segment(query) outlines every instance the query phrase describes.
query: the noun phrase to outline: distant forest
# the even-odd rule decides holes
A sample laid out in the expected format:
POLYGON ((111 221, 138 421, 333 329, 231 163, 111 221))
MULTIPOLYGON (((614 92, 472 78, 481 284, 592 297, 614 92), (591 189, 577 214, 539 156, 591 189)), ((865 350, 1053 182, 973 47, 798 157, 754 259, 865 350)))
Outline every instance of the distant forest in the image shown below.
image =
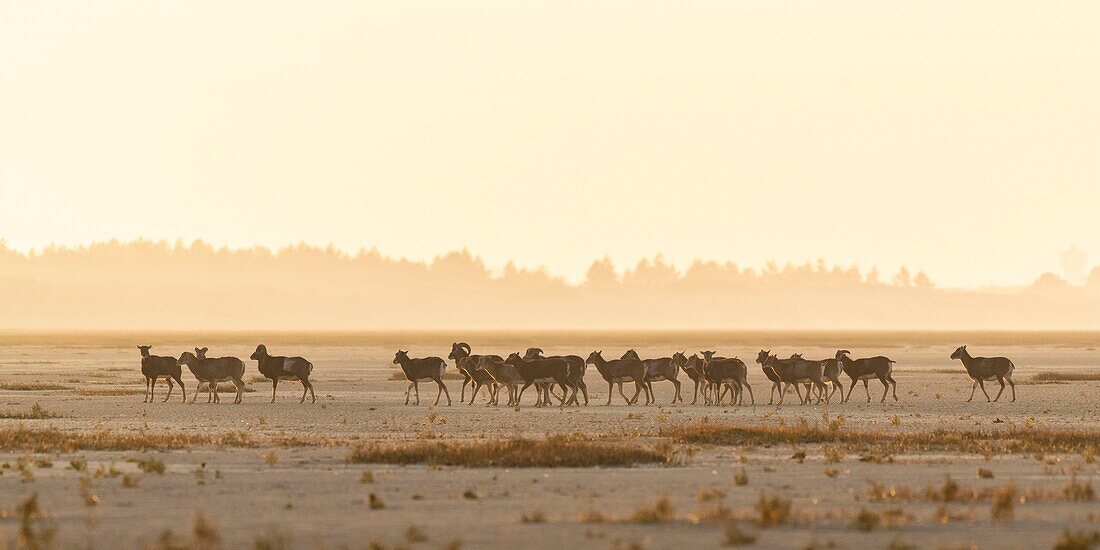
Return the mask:
POLYGON ((1049 272, 1025 288, 969 290, 939 289, 926 274, 902 270, 893 275, 825 264, 769 265, 758 271, 733 264, 697 261, 681 272, 657 256, 620 271, 607 258, 594 261, 582 283, 573 286, 544 270, 524 270, 510 264, 496 277, 478 257, 464 251, 450 252, 426 263, 390 258, 368 249, 351 256, 335 249, 298 245, 274 251, 261 247, 242 249, 215 248, 200 240, 189 244, 145 241, 99 243, 84 247, 51 247, 27 255, 13 250, 0 241, 0 329, 269 329, 273 330, 626 328, 905 329, 1100 329, 1100 269, 1093 270, 1084 286, 1072 286, 1049 272))

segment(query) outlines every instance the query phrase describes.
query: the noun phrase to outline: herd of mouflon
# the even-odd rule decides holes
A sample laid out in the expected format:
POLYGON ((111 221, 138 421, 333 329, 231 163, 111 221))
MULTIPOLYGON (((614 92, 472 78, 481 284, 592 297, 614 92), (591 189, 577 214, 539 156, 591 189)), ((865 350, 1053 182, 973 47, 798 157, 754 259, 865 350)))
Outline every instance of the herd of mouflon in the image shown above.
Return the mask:
MULTIPOLYGON (((467 343, 453 343, 448 359, 452 359, 463 378, 460 400, 466 402, 466 387, 471 386, 470 405, 483 386, 489 395, 488 405, 500 405, 500 390, 507 390, 507 406, 518 407, 525 390, 534 384, 537 408, 558 401, 558 406, 580 405, 579 392, 586 406, 590 402, 584 376, 590 364, 608 385, 607 405, 611 404, 615 387, 628 405, 634 405, 643 394, 647 405, 654 403, 653 382, 666 381, 675 386, 672 403, 683 402, 679 377, 682 371, 694 384, 692 405, 702 396, 705 405, 734 404, 743 405, 746 390, 751 404, 755 404, 746 364, 738 358, 721 357, 714 351, 703 351, 689 356, 679 351, 670 357, 643 359, 631 348, 618 359, 605 359, 600 351, 592 351, 586 359, 576 355, 546 356, 541 348, 528 348, 524 354, 514 353, 505 358, 497 355, 476 355, 467 343), (634 383, 634 394, 628 398, 623 391, 623 383, 634 383)), ((800 353, 783 359, 763 349, 755 358, 771 385, 769 404, 782 404, 792 385, 802 404, 828 402, 839 388, 841 403, 848 401, 858 381, 862 381, 870 403, 869 381, 876 378, 884 387, 880 403, 890 395, 897 401, 897 387, 892 375, 894 361, 882 356, 853 359, 848 350, 838 350, 833 358, 818 360, 804 359, 800 353), (846 396, 839 376, 842 372, 851 380, 846 396)), ((177 357, 150 355, 151 346, 137 346, 141 353, 141 370, 146 380, 145 402, 153 402, 157 379, 167 380, 168 388, 165 403, 177 382, 186 401, 186 392, 180 375, 185 364, 198 382, 191 403, 205 384, 209 402, 219 402, 218 382, 232 382, 236 389, 235 404, 243 401, 245 363, 237 357, 206 357, 207 348, 196 348, 177 357)), ((1014 363, 1005 357, 972 357, 963 345, 949 356, 960 360, 973 383, 970 402, 979 386, 989 401, 998 401, 1008 384, 1015 402, 1014 363), (983 384, 988 381, 998 381, 1001 390, 991 399, 983 384)), ((307 394, 317 402, 310 378, 314 365, 302 357, 272 356, 261 343, 249 358, 258 362, 259 373, 272 382, 272 403, 280 380, 300 381, 303 392, 299 402, 304 404, 307 394)), ((393 360, 409 383, 404 402, 407 406, 412 398, 419 405, 419 382, 434 382, 438 388, 436 406, 444 394, 450 406, 451 398, 443 379, 448 362, 439 357, 413 358, 399 349, 393 360)))

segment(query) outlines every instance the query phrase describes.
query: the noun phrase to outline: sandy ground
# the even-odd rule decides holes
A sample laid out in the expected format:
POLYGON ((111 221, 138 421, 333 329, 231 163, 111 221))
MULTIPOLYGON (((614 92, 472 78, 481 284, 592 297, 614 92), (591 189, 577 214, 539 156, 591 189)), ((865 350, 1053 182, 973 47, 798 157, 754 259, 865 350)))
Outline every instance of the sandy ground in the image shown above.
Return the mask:
MULTIPOLYGON (((461 382, 448 380, 453 406, 430 407, 436 390, 422 384, 420 406, 402 406, 405 382, 390 380, 394 345, 361 346, 298 345, 292 349, 270 346, 272 353, 304 355, 316 365, 317 405, 299 405, 300 385, 283 383, 276 404, 269 404, 270 383, 255 380, 239 406, 225 393, 221 405, 180 404, 178 388, 169 403, 142 404, 137 348, 0 346, 0 382, 52 382, 69 389, 28 391, 0 390, 0 412, 26 411, 35 403, 63 418, 0 421, 0 428, 56 428, 74 431, 224 432, 247 431, 258 437, 281 435, 324 436, 343 442, 336 446, 261 448, 201 448, 162 452, 84 452, 30 456, 53 463, 27 466, 34 480, 9 467, 0 478, 0 530, 10 539, 18 525, 13 509, 30 494, 37 493, 61 547, 139 547, 154 543, 166 528, 187 539, 197 510, 215 524, 224 547, 251 547, 259 536, 281 541, 289 548, 362 548, 375 541, 386 547, 440 548, 457 541, 465 548, 574 546, 588 548, 721 547, 726 522, 697 521, 721 505, 736 515, 750 516, 761 493, 790 497, 796 522, 767 530, 746 524, 744 530, 757 536, 756 547, 797 548, 861 544, 877 549, 900 542, 923 548, 987 547, 1018 548, 1050 547, 1064 529, 1096 530, 1100 501, 1070 502, 1058 495, 1073 475, 1086 484, 1100 477, 1100 465, 1079 455, 997 456, 916 453, 897 456, 894 463, 861 463, 855 455, 830 465, 821 446, 806 446, 805 462, 790 459, 794 447, 700 447, 687 465, 564 469, 479 469, 347 464, 347 456, 354 441, 578 434, 650 444, 659 425, 697 422, 704 417, 723 423, 820 423, 843 414, 847 428, 910 431, 944 427, 977 428, 1006 424, 1093 429, 1100 445, 1100 383, 1026 384, 1029 377, 1040 371, 1096 372, 1100 353, 1087 347, 1029 345, 982 349, 971 346, 972 353, 1008 355, 1017 363, 1017 402, 964 402, 971 389, 959 363, 948 360, 953 345, 897 345, 884 350, 852 348, 855 356, 885 353, 895 359, 900 402, 880 404, 882 385, 871 384, 872 404, 858 387, 849 404, 767 406, 769 385, 754 364, 749 367, 757 405, 716 408, 690 405, 693 385, 683 376, 685 405, 670 406, 672 384, 656 383, 658 406, 625 406, 617 394, 606 408, 607 389, 592 370, 587 377, 593 403, 586 407, 513 410, 460 403, 461 382), (1046 494, 1015 505, 1013 521, 991 521, 989 501, 951 504, 948 522, 938 520, 935 502, 870 499, 871 483, 917 492, 943 484, 948 475, 965 490, 1015 483, 1020 494, 1046 494), (123 487, 122 476, 92 479, 89 490, 100 502, 87 507, 78 480, 87 475, 67 467, 73 459, 86 460, 90 471, 111 466, 139 481, 136 487, 123 487), (664 495, 670 499, 677 519, 650 525, 620 521, 664 495), (862 533, 849 527, 862 508, 879 514, 900 508, 897 524, 862 533), (126 458, 153 456, 165 462, 165 474, 142 473, 126 458), (128 395, 77 395, 76 390, 134 390, 128 395), (578 519, 588 510, 597 510, 610 521, 591 524, 578 519), (736 486, 733 475, 744 467, 749 484, 736 486), (415 525, 427 540, 415 542, 405 532, 415 525), (524 523, 520 517, 543 513, 546 522, 524 523), (386 505, 374 510, 366 503, 371 492, 386 505), (993 471, 993 479, 978 479, 979 467, 993 471), (361 483, 364 470, 372 472, 373 482, 361 483), (724 496, 703 500, 700 492, 724 496)), ((249 356, 254 345, 243 342, 211 347, 211 355, 249 356)), ((775 348, 780 355, 800 351, 807 357, 828 357, 836 348, 805 346, 799 349, 775 348)), ((750 362, 759 348, 724 346, 719 341, 712 347, 750 362)), ((450 347, 413 345, 412 355, 446 355, 450 347)), ((637 345, 641 356, 667 355, 673 348, 637 345)), ((186 346, 157 344, 153 353, 178 355, 186 346)), ((588 348, 546 346, 546 352, 587 354, 588 348)), ((24 453, 0 451, 0 461, 14 466, 24 453)), ((520 343, 474 351, 504 353, 526 345, 520 343)), ((609 341, 604 356, 618 356, 625 348, 609 341)), ((185 369, 189 398, 196 382, 185 369)), ((250 360, 246 380, 258 374, 250 360)))

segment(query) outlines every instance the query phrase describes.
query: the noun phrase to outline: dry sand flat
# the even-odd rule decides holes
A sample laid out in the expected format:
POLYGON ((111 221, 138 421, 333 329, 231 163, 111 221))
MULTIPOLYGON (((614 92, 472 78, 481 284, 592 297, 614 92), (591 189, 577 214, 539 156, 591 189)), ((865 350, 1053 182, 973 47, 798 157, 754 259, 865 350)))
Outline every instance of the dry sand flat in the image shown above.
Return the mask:
MULTIPOLYGON (((392 349, 412 347, 414 355, 447 354, 440 337, 411 342, 394 340, 357 346, 324 342, 271 345, 273 353, 303 354, 316 364, 317 405, 299 405, 300 384, 282 384, 277 404, 267 404, 271 385, 253 381, 243 403, 181 405, 177 388, 170 403, 144 404, 135 347, 46 347, 9 342, 0 351, 0 397, 0 412, 28 414, 34 404, 60 418, 0 419, 6 438, 0 461, 9 466, 0 477, 0 529, 13 538, 20 527, 19 505, 35 493, 46 519, 30 523, 33 532, 53 531, 58 547, 138 547, 158 544, 167 528, 177 544, 218 539, 224 547, 248 547, 261 538, 277 547, 365 548, 373 541, 387 547, 526 547, 561 545, 601 548, 721 547, 731 524, 755 538, 757 547, 804 548, 811 544, 937 547, 1051 547, 1064 531, 1095 531, 1100 505, 1087 491, 1100 475, 1094 456, 1100 444, 1100 382, 1028 384, 1031 375, 1045 371, 1092 373, 1100 363, 1100 354, 1084 344, 1051 342, 996 348, 1017 363, 1017 403, 964 402, 971 389, 947 344, 909 342, 870 350, 851 346, 856 355, 883 353, 895 358, 900 403, 878 404, 882 386, 871 383, 872 404, 858 387, 849 404, 826 406, 767 406, 769 386, 758 369, 750 367, 756 407, 691 407, 691 382, 684 377, 686 405, 670 406, 671 384, 655 383, 659 407, 624 406, 618 395, 606 408, 606 387, 591 371, 587 378, 593 401, 589 407, 514 410, 459 403, 460 381, 448 380, 454 406, 429 407, 436 390, 422 384, 420 407, 401 406, 405 382, 390 381, 392 349), (426 465, 349 464, 354 447, 375 442, 409 445, 543 437, 561 435, 672 453, 682 464, 563 468, 473 468, 426 465), (969 452, 888 445, 890 436, 926 434, 937 429, 1022 430, 1077 429, 1074 452, 969 452), (866 442, 710 444, 668 438, 676 426, 696 426, 706 418, 709 425, 822 430, 877 434, 866 442), (90 447, 124 435, 149 444, 147 449, 25 451, 29 440, 55 428, 90 447), (790 516, 777 527, 761 527, 760 496, 790 502, 790 516), (1013 484, 1011 519, 992 520, 993 504, 1013 484), (199 442, 189 448, 163 449, 182 435, 199 442), (192 532, 199 511, 213 527, 192 532), (17 389, 42 382, 62 389, 17 389), (735 482, 743 469, 747 484, 735 482)), ((652 341, 636 347, 643 357, 693 345, 751 358, 760 347, 704 335, 684 346, 652 341)), ((619 337, 594 342, 586 336, 573 346, 557 341, 546 352, 604 350, 609 357, 626 349, 619 337)), ((831 356, 833 342, 805 342, 797 348, 773 346, 779 354, 801 351, 808 357, 831 356)), ((253 340, 211 345, 211 354, 248 356, 253 340)), ((525 346, 501 336, 495 347, 474 351, 505 352, 525 346)), ((155 344, 154 353, 179 354, 186 342, 155 344)), ((993 354, 995 350, 970 344, 974 353, 993 354)), ((185 372, 189 398, 195 381, 185 372)), ((247 380, 258 373, 249 361, 247 380)))

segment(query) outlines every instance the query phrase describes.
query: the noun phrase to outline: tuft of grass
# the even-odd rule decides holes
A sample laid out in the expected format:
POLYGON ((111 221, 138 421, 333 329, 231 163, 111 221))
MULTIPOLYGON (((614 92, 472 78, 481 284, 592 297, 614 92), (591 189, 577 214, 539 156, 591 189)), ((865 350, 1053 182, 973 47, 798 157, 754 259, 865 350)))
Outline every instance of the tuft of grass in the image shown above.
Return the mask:
POLYGON ((829 444, 868 449, 868 442, 874 442, 874 456, 887 456, 907 451, 948 451, 979 454, 988 451, 996 453, 1054 453, 1077 454, 1095 447, 1095 441, 1099 435, 1096 429, 1080 428, 1065 429, 1030 427, 1006 427, 1002 429, 942 429, 908 432, 845 429, 841 426, 824 428, 806 424, 763 426, 721 424, 703 421, 693 424, 661 427, 657 434, 683 444, 703 444, 727 446, 747 446, 829 444))
POLYGON ((854 530, 869 532, 877 528, 881 522, 881 519, 879 515, 866 509, 861 509, 858 515, 854 518, 849 527, 854 530))
POLYGON ((385 505, 381 498, 374 493, 369 493, 368 498, 368 505, 371 510, 380 510, 385 508, 385 505))
POLYGON ((545 513, 541 511, 535 511, 531 512, 523 512, 520 518, 520 522, 524 524, 530 524, 545 523, 547 520, 545 513))
POLYGON ((129 474, 126 474, 122 476, 121 486, 124 488, 138 488, 139 479, 137 476, 133 476, 129 474))
POLYGON ((1074 382, 1089 381, 1100 381, 1100 371, 1074 372, 1051 371, 1034 374, 1027 382, 1032 383, 1040 384, 1045 383, 1074 382))
POLYGON ((1062 489, 1063 496, 1068 500, 1079 502, 1086 502, 1095 500, 1095 493, 1091 481, 1088 481, 1079 483, 1075 473, 1062 489))
POLYGON ((736 522, 731 522, 724 528, 724 546, 743 546, 755 544, 758 536, 743 531, 736 522))
POLYGON ((978 477, 984 479, 990 479, 994 478, 994 474, 991 470, 984 468, 979 468, 977 472, 978 477))
POLYGON ((78 472, 84 472, 87 468, 87 464, 86 460, 82 459, 72 459, 69 463, 71 469, 78 472))
POLYGON ((38 496, 35 492, 18 505, 15 510, 19 523, 17 530, 17 537, 18 545, 13 547, 35 550, 54 547, 54 539, 56 535, 57 528, 55 523, 49 519, 47 514, 38 503, 38 496))
POLYGON ((0 390, 17 391, 41 391, 64 390, 71 389, 67 386, 58 384, 41 382, 24 382, 0 381, 0 390))
POLYGON ((53 413, 48 411, 36 402, 28 412, 0 412, 0 419, 16 419, 21 420, 44 419, 61 418, 63 415, 53 413))
POLYGON ((369 484, 374 482, 374 476, 372 471, 368 470, 364 470, 361 475, 359 479, 360 483, 369 484))
POLYGON ((407 528, 405 532, 405 539, 410 543, 419 543, 427 541, 428 539, 422 529, 414 525, 407 528))
POLYGON ((701 502, 707 502, 713 500, 719 500, 725 497, 726 493, 720 490, 714 489, 709 490, 707 489, 701 489, 698 495, 698 500, 701 502))
POLYGON ((1073 531, 1065 530, 1056 542, 1054 546, 1054 550, 1090 550, 1100 545, 1100 531, 1084 532, 1086 531, 1073 531))
POLYGON ((146 473, 155 473, 159 475, 163 475, 166 468, 164 462, 156 457, 134 458, 126 458, 126 462, 132 462, 136 464, 140 470, 146 473))
POLYGON ((1017 490, 1014 483, 1008 483, 997 488, 992 497, 991 518, 997 521, 1009 521, 1013 519, 1015 501, 1017 490))
POLYGON ((482 440, 463 442, 421 441, 392 444, 373 443, 362 445, 354 449, 347 459, 349 463, 364 464, 384 463, 397 464, 427 464, 437 466, 461 466, 477 468, 496 467, 573 467, 624 466, 655 463, 671 465, 680 463, 676 457, 660 450, 633 444, 596 442, 556 436, 541 440, 518 438, 503 440, 482 440))
POLYGON ((893 539, 887 547, 887 550, 917 550, 918 547, 914 544, 909 543, 905 541, 898 536, 893 539))
POLYGON ((580 522, 584 523, 601 524, 607 521, 606 517, 599 511, 593 508, 590 508, 582 513, 579 518, 580 522))
POLYGON ((462 493, 462 497, 467 500, 476 500, 480 498, 477 493, 471 489, 467 489, 462 493))
POLYGON ((254 440, 251 434, 241 431, 216 434, 181 432, 164 432, 152 433, 143 431, 135 433, 123 433, 104 430, 93 432, 68 432, 54 428, 32 429, 19 426, 10 428, 0 428, 0 452, 69 453, 84 450, 133 451, 186 449, 198 446, 239 447, 255 447, 263 443, 269 446, 287 446, 332 445, 335 440, 328 438, 304 438, 285 436, 270 436, 261 441, 254 440))
POLYGON ((290 550, 293 546, 290 537, 286 534, 277 532, 269 535, 257 535, 253 540, 252 546, 254 550, 290 550))
POLYGON ((674 519, 675 513, 674 507, 667 496, 662 496, 653 504, 649 506, 643 506, 635 510, 629 518, 629 522, 640 523, 655 523, 669 521, 674 519))
POLYGON ((832 446, 825 449, 824 456, 827 464, 843 462, 845 456, 841 448, 837 446, 832 446))
POLYGON ((267 465, 270 467, 272 467, 276 465, 278 461, 278 457, 277 453, 273 451, 268 451, 270 452, 263 453, 262 457, 267 465))
POLYGON ((758 515, 757 524, 761 527, 765 528, 774 527, 786 523, 790 517, 791 513, 791 500, 776 496, 768 497, 762 492, 755 507, 758 515))
POLYGON ((743 486, 747 485, 749 480, 746 470, 742 467, 739 472, 735 472, 734 477, 734 481, 737 486, 743 486))
POLYGON ((135 387, 121 387, 114 386, 103 388, 90 388, 86 387, 73 390, 73 394, 84 396, 123 396, 143 394, 147 392, 144 389, 135 387))
POLYGON ((213 550, 219 548, 221 544, 221 538, 216 525, 205 517, 201 512, 197 512, 193 518, 191 527, 192 535, 192 548, 196 550, 213 550))

